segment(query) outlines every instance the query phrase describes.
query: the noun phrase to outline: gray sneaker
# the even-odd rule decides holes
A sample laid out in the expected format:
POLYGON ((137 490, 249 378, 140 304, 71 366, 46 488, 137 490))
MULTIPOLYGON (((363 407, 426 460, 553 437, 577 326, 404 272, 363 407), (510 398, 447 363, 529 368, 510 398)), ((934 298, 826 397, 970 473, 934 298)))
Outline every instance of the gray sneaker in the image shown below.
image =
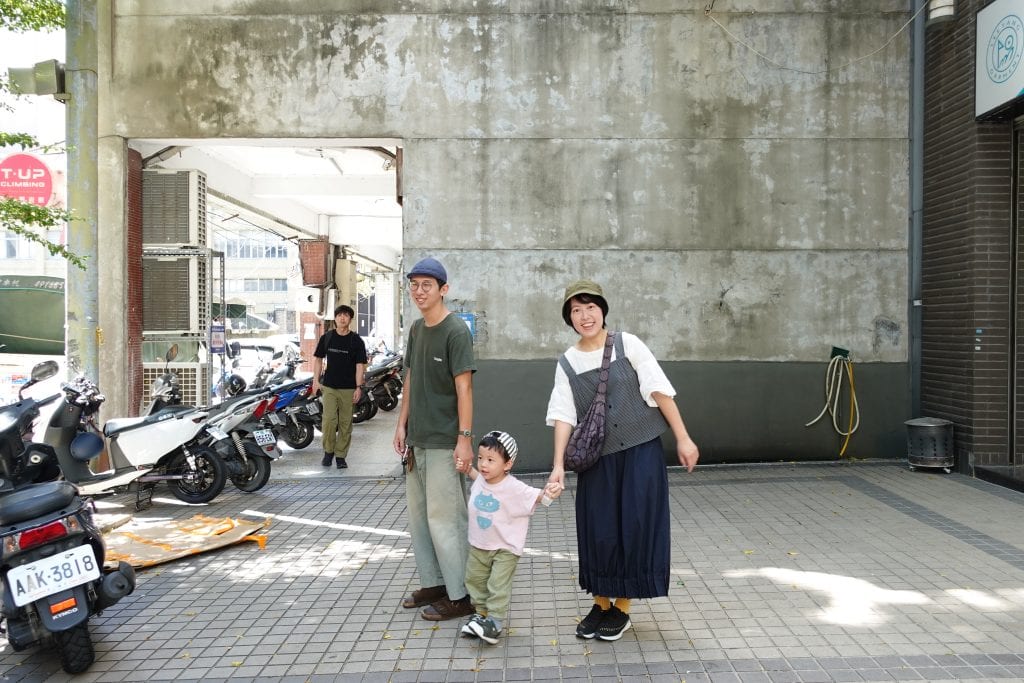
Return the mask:
POLYGON ((476 622, 472 622, 466 625, 474 631, 479 638, 490 644, 497 644, 502 629, 495 623, 494 618, 488 617, 476 622))
POLYGON ((483 621, 486 618, 478 613, 471 616, 461 628, 461 634, 472 637, 480 637, 475 629, 476 625, 483 621))

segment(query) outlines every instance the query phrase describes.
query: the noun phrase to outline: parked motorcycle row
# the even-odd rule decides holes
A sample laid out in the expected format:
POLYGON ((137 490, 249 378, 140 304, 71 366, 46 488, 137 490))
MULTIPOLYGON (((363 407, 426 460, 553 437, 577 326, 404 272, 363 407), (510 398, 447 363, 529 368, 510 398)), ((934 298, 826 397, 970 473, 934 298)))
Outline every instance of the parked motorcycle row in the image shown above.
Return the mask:
MULTIPOLYGON (((98 426, 97 415, 106 398, 95 383, 83 375, 61 385, 61 392, 39 400, 25 396, 25 390, 58 373, 56 361, 38 363, 14 404, 0 407, 0 576, 3 580, 0 616, 8 642, 19 651, 38 644, 57 648, 63 669, 72 674, 85 671, 95 659, 87 619, 134 591, 135 571, 124 561, 115 569, 104 568, 105 544, 95 521, 92 497, 134 491, 138 510, 151 504, 155 486, 165 482, 173 496, 189 504, 208 503, 218 496, 229 481, 242 492, 258 492, 270 479, 272 461, 280 457, 279 439, 297 450, 309 446, 321 424, 322 405, 319 394, 312 396, 312 378, 294 379, 302 359, 291 353, 277 370, 261 369, 251 387, 227 377, 219 384, 222 402, 205 407, 183 406, 178 376, 168 368, 178 353, 175 344, 166 353, 164 372, 152 383, 149 402, 138 417, 113 418, 98 426), (42 406, 59 401, 48 422, 41 442, 34 441, 33 427, 42 406), (95 463, 105 452, 110 468, 94 472, 95 463)), ((354 423, 371 419, 379 409, 394 410, 402 390, 402 356, 389 351, 376 357, 365 372, 363 397, 354 407, 354 423)))
MULTIPOLYGON (((386 348, 373 357, 364 374, 364 383, 360 400, 353 405, 353 423, 365 422, 375 416, 379 410, 390 411, 397 407, 402 390, 403 356, 386 348)), ((277 386, 283 382, 294 380, 296 368, 304 361, 293 350, 287 348, 262 364, 250 385, 238 373, 225 373, 214 390, 215 395, 229 397, 243 394, 254 389, 277 386), (272 364, 283 359, 276 371, 272 364)), ((291 447, 297 449, 305 448, 313 440, 313 430, 321 430, 322 403, 319 394, 315 396, 303 396, 296 402, 284 405, 279 401, 277 405, 278 410, 285 408, 278 433, 281 440, 291 447)))

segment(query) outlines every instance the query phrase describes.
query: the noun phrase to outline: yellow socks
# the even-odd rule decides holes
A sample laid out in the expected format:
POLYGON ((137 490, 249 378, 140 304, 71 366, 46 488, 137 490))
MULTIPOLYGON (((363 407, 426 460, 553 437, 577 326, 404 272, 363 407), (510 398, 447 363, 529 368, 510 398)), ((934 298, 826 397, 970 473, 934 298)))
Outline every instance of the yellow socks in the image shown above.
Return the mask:
POLYGON ((594 596, 594 603, 600 607, 602 611, 607 611, 611 606, 611 602, 609 598, 600 596, 594 596))
POLYGON ((626 598, 617 598, 614 603, 617 608, 624 613, 628 614, 630 610, 631 600, 626 598))

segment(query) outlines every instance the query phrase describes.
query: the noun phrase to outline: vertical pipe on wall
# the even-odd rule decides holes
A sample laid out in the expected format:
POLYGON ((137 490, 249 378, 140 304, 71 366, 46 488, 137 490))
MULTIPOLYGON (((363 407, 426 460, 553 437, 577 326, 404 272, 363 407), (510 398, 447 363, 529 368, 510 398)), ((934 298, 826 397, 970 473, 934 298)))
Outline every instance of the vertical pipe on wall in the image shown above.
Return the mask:
POLYGON ((81 372, 98 381, 98 347, 101 342, 102 331, 99 325, 98 284, 98 183, 97 16, 96 3, 88 0, 68 0, 66 6, 66 86, 69 96, 67 103, 66 136, 68 176, 67 181, 67 206, 76 218, 69 223, 67 241, 69 250, 85 259, 86 270, 69 265, 66 285, 67 357, 68 368, 72 373, 81 372))
POLYGON ((929 0, 913 0, 915 16, 912 34, 910 113, 910 217, 908 255, 908 287, 909 301, 908 318, 909 330, 908 359, 910 390, 910 415, 915 418, 921 415, 921 341, 922 319, 922 242, 923 220, 923 163, 925 18, 922 7, 929 0))

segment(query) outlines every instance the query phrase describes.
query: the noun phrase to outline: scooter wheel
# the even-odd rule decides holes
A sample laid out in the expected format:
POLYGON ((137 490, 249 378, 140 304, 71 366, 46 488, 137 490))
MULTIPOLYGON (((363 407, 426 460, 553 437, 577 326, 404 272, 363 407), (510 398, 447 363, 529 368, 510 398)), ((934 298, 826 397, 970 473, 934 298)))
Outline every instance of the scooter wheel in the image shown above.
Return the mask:
POLYGON ((54 634, 59 651, 62 667, 68 674, 78 674, 87 670, 93 663, 95 659, 95 654, 88 627, 88 620, 76 626, 64 631, 59 631, 54 634))
POLYGON ((371 401, 365 401, 356 405, 353 414, 353 423, 361 423, 373 417, 375 404, 371 401))
POLYGON ((390 411, 397 407, 398 403, 398 396, 386 395, 383 397, 376 400, 380 410, 390 411))
POLYGON ((231 482, 242 492, 251 493, 259 490, 267 484, 271 474, 271 460, 263 454, 259 446, 250 441, 245 441, 244 446, 246 453, 246 461, 243 473, 231 477, 231 482))
POLYGON ((172 494, 184 502, 193 504, 208 503, 221 493, 227 481, 226 468, 222 460, 214 451, 205 449, 194 453, 196 467, 194 471, 190 469, 184 453, 180 452, 173 457, 167 468, 167 474, 182 476, 181 478, 168 481, 168 485, 172 494))
POLYGON ((314 433, 312 425, 304 422, 291 422, 281 432, 280 439, 291 448, 298 450, 306 448, 313 441, 314 433))

